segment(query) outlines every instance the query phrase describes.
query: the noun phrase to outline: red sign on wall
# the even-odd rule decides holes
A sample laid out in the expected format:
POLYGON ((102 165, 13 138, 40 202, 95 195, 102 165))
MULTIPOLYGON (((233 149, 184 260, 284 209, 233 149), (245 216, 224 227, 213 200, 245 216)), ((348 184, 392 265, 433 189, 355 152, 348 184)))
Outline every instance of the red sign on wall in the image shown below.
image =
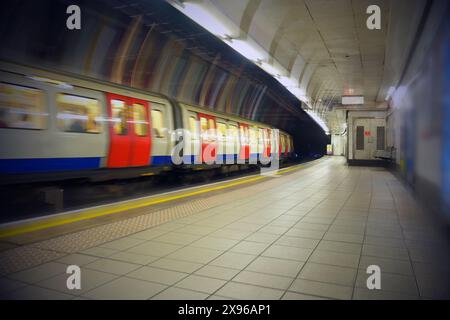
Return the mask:
POLYGON ((365 130, 364 135, 368 137, 371 136, 371 131, 366 131, 365 130))

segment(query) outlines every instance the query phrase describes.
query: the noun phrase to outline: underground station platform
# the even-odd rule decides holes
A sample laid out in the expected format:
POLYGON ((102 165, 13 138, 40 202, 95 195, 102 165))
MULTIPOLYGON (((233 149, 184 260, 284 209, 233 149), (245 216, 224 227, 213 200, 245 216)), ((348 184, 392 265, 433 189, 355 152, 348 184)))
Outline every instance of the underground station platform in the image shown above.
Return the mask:
POLYGON ((32 317, 88 317, 90 307, 98 309, 100 319, 108 312, 119 318, 133 318, 142 309, 144 317, 192 319, 253 318, 260 320, 302 318, 309 307, 314 315, 387 317, 392 306, 399 308, 398 318, 427 309, 424 316, 448 310, 450 286, 450 0, 94 0, 3 0, 0 20, 0 308, 5 315, 32 317))
POLYGON ((369 167, 348 167, 342 157, 326 157, 309 163, 290 167, 273 176, 257 175, 161 195, 143 198, 12 224, 1 232, 2 249, 0 253, 1 297, 8 299, 178 299, 185 300, 222 299, 269 300, 292 299, 444 299, 449 297, 449 241, 444 230, 426 214, 409 190, 388 169, 369 167), (68 265, 78 265, 81 271, 81 289, 73 291, 66 286, 68 265), (367 268, 372 265, 380 266, 381 274, 381 290, 369 290, 367 286, 367 268))

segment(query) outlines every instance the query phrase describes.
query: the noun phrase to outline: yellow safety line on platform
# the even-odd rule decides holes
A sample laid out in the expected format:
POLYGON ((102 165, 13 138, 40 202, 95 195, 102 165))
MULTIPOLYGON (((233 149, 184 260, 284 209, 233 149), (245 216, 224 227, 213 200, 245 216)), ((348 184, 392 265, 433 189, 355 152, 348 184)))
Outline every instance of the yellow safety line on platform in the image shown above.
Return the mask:
POLYGON ((279 175, 289 172, 294 171, 300 169, 304 167, 304 165, 298 165, 284 169, 279 170, 276 174, 279 175))
POLYGON ((129 210, 166 202, 189 197, 205 193, 224 189, 260 180, 266 178, 265 176, 258 176, 243 180, 228 183, 214 187, 204 188, 195 191, 177 195, 167 196, 151 199, 142 199, 115 205, 107 205, 108 207, 95 208, 86 210, 81 212, 73 213, 78 216, 66 217, 49 217, 47 221, 39 221, 25 225, 12 226, 3 230, 0 230, 0 238, 3 238, 16 236, 31 232, 80 221, 117 213, 129 210))
MULTIPOLYGON (((11 237, 62 225, 113 214, 129 210, 176 200, 210 192, 224 189, 252 182, 267 178, 267 176, 257 176, 250 178, 224 184, 218 186, 205 188, 199 187, 200 189, 195 191, 177 195, 167 196, 151 199, 142 199, 127 201, 126 203, 116 204, 112 204, 83 211, 74 213, 72 217, 60 216, 44 218, 42 219, 48 221, 37 221, 15 226, 7 227, 2 230, 0 228, 0 238, 4 238, 11 237)), ((275 174, 280 175, 284 173, 300 169, 304 167, 304 165, 298 165, 280 170, 275 174)))

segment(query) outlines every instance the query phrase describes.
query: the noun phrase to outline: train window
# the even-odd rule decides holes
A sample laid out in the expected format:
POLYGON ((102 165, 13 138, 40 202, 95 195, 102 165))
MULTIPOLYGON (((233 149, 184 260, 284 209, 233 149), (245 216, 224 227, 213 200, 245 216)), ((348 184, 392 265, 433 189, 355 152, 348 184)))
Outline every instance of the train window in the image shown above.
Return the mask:
POLYGON ((133 106, 133 117, 135 134, 138 136, 147 136, 148 132, 148 124, 147 111, 144 105, 138 103, 134 103, 133 106))
POLYGON ((160 138, 164 138, 164 134, 163 130, 164 126, 163 121, 163 115, 162 111, 154 109, 151 110, 152 125, 153 133, 155 137, 160 138))
POLYGON ((250 144, 253 145, 257 145, 258 142, 257 137, 257 132, 255 128, 253 127, 251 127, 249 131, 250 131, 250 144))
POLYGON ((56 97, 57 109, 58 107, 57 119, 58 127, 62 130, 66 132, 93 133, 99 133, 100 131, 99 104, 97 99, 59 93, 56 97))
POLYGON ((112 117, 114 133, 118 135, 127 135, 128 133, 128 121, 127 123, 128 114, 125 101, 114 99, 112 99, 111 102, 112 117))
POLYGON ((200 123, 202 138, 205 140, 214 140, 215 138, 215 121, 212 119, 207 119, 203 117, 200 117, 200 123))
POLYGON ((221 141, 225 141, 226 139, 227 128, 226 124, 219 122, 217 122, 218 139, 221 141))
POLYGON ((228 139, 231 141, 237 141, 238 135, 238 127, 234 125, 229 125, 229 135, 228 139))
POLYGON ((243 144, 248 145, 249 141, 249 130, 247 126, 244 126, 240 125, 240 134, 241 140, 243 144))
POLYGON ((190 116, 189 119, 189 126, 191 134, 191 139, 196 140, 198 139, 198 126, 197 128, 198 123, 197 118, 193 116, 190 116))
POLYGON ((270 138, 269 129, 263 129, 263 138, 265 146, 269 145, 271 143, 270 138))
POLYGON ((258 128, 258 141, 259 145, 263 145, 267 142, 266 141, 265 129, 261 128, 258 128))
POLYGON ((215 128, 215 121, 212 119, 208 119, 208 128, 209 138, 212 140, 214 140, 216 135, 215 128))
POLYGON ((208 123, 206 118, 201 117, 200 120, 200 124, 201 132, 203 133, 207 131, 208 129, 208 123))
POLYGON ((0 128, 34 129, 45 129, 47 126, 47 120, 48 114, 46 110, 44 95, 43 91, 38 89, 3 83, 0 83, 0 128))

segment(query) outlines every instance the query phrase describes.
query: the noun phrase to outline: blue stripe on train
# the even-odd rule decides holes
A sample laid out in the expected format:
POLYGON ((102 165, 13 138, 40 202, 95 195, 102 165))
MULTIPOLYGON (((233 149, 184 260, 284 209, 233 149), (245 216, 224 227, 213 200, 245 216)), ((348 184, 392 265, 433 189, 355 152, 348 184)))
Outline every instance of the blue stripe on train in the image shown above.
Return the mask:
MULTIPOLYGON (((22 173, 66 171, 75 170, 83 170, 96 169, 100 167, 101 159, 100 157, 89 157, 87 158, 44 158, 22 159, 0 159, 0 173, 4 173, 13 174, 22 173)), ((154 166, 172 165, 171 156, 153 156, 151 164, 154 166)), ((234 164, 237 160, 237 155, 228 154, 226 155, 217 155, 225 161, 228 160, 233 160, 234 164)), ((190 163, 194 164, 194 156, 184 156, 184 163, 190 163)), ((257 154, 252 154, 250 158, 256 158, 257 154)))
POLYGON ((155 166, 171 165, 172 163, 171 156, 152 156, 151 164, 155 166))
POLYGON ((25 173, 38 172, 61 171, 74 170, 95 169, 100 167, 100 157, 91 157, 87 158, 45 158, 23 159, 0 159, 0 173, 25 173))
MULTIPOLYGON (((10 174, 40 172, 68 171, 73 170, 83 170, 96 169, 100 167, 101 157, 90 157, 88 158, 45 158, 23 159, 0 159, 0 173, 6 173, 10 174)), ((171 164, 171 156, 156 156, 152 158, 152 165, 159 166, 171 164)))

